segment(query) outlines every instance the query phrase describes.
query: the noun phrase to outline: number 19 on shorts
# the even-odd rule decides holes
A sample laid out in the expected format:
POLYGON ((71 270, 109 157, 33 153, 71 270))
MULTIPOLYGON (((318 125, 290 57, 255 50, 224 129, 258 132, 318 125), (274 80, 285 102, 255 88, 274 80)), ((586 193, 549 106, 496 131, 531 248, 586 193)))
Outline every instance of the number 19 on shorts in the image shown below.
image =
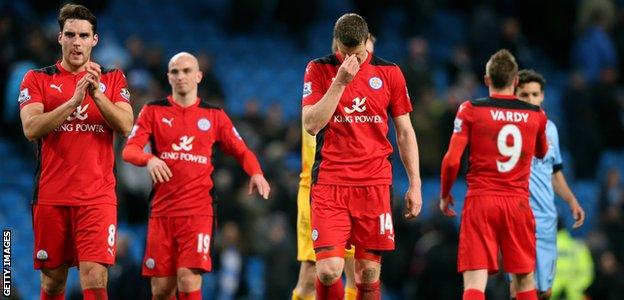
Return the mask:
POLYGON ((197 252, 200 253, 207 254, 209 250, 210 242, 210 235, 208 234, 203 233, 199 233, 197 237, 197 252))

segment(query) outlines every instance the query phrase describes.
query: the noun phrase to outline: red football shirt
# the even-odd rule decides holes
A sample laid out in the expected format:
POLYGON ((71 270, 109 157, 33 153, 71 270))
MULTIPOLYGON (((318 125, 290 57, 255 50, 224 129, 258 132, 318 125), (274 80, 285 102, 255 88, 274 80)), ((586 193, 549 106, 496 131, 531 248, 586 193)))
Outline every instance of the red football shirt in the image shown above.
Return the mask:
POLYGON ((491 97, 465 102, 459 107, 454 124, 454 135, 466 136, 470 148, 469 169, 466 178, 468 187, 467 196, 482 196, 486 195, 507 196, 529 196, 528 185, 532 159, 534 155, 543 156, 547 150, 547 143, 545 130, 547 119, 545 113, 539 107, 521 101, 512 96, 494 95, 491 97))
MULTIPOLYGON (((392 181, 392 168, 390 159, 393 149, 388 139, 388 114, 395 117, 409 113, 412 109, 404 78, 399 67, 393 63, 388 62, 369 53, 367 59, 360 67, 359 71, 345 89, 338 105, 328 124, 316 135, 317 145, 314 165, 312 171, 313 183, 321 184, 357 186, 370 185, 390 185, 392 181)), ((337 53, 311 61, 306 68, 303 92, 303 106, 315 104, 323 97, 333 81, 344 57, 337 53)))
MULTIPOLYGON (((211 176, 214 167, 211 162, 214 144, 218 144, 225 153, 235 156, 248 175, 261 174, 262 171, 255 155, 249 150, 229 118, 224 111, 200 99, 192 106, 182 107, 169 96, 167 99, 151 102, 144 106, 128 140, 124 154, 130 148, 141 151, 147 143, 150 143, 152 154, 165 161, 173 175, 168 182, 154 184, 152 194, 151 217, 165 216, 170 217, 196 215, 213 215, 211 191, 213 187, 211 176)), ((148 160, 131 159, 130 162, 144 166, 148 160)))
MULTIPOLYGON (((88 94, 83 102, 58 128, 37 140, 37 172, 34 192, 33 203, 51 205, 87 205, 107 203, 116 205, 114 166, 113 131, 105 121, 93 99, 88 94)), ((74 75, 63 68, 60 63, 37 70, 30 70, 25 76, 21 85, 19 99, 20 109, 32 103, 43 103, 45 113, 51 111, 67 101, 73 96, 77 82, 86 75, 86 71, 74 75)), ((120 70, 103 68, 99 87, 112 102, 128 102, 130 98, 124 74, 120 70)))

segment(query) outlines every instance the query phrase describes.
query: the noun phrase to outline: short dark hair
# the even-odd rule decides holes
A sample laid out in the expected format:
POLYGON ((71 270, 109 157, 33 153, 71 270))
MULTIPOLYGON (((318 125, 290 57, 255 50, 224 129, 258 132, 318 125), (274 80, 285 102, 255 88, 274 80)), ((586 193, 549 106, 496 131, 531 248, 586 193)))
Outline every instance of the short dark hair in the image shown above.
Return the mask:
POLYGON ((510 86, 513 82, 518 71, 518 66, 515 58, 507 49, 502 49, 493 54, 490 58, 486 66, 486 75, 489 77, 494 88, 501 89, 510 86))
MULTIPOLYGON (((331 48, 333 53, 337 52, 338 50, 336 42, 335 38, 334 40, 333 38, 331 48)), ((377 39, 373 34, 369 33, 367 40, 369 40, 374 44, 375 44, 377 39)))
POLYGON ((532 69, 524 69, 518 72, 519 80, 518 86, 521 86, 527 83, 535 82, 539 84, 542 91, 544 90, 546 82, 545 78, 539 73, 532 69))
POLYGON ((334 38, 345 46, 350 48, 355 47, 359 45, 364 43, 369 36, 368 26, 364 18, 357 14, 353 13, 349 13, 340 17, 336 22, 334 28, 333 34, 334 38))
POLYGON ((85 20, 91 23, 94 35, 97 31, 97 21, 95 15, 93 15, 89 9, 82 5, 76 4, 65 4, 59 11, 58 20, 59 26, 61 31, 63 31, 64 25, 68 19, 72 19, 85 20))

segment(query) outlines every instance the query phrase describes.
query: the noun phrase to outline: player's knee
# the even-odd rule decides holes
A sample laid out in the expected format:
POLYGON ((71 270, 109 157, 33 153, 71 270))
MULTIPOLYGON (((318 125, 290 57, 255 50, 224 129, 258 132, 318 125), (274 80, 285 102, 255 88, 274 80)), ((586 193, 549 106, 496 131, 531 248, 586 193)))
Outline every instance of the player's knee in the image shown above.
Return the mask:
POLYGON ((376 282, 379 278, 380 272, 380 267, 381 255, 378 253, 370 251, 366 251, 358 252, 356 248, 356 260, 354 265, 356 276, 356 281, 363 283, 372 283, 376 282))
POLYGON ((337 263, 322 263, 317 265, 317 275, 322 284, 327 285, 331 285, 341 278, 342 270, 342 266, 337 263))
POLYGON ((358 276, 361 283, 372 283, 376 282, 379 278, 380 271, 380 267, 379 263, 373 261, 363 260, 358 260, 355 265, 356 272, 358 276))
POLYGON ((202 275, 189 272, 189 273, 182 274, 178 274, 177 281, 178 289, 183 292, 190 292, 195 291, 201 288, 201 276, 202 275))
POLYGON ((106 288, 107 278, 107 271, 106 267, 97 263, 89 263, 85 264, 81 263, 79 272, 82 285, 83 289, 102 288, 106 288))
POLYGON ((151 289, 152 294, 154 299, 159 300, 169 300, 173 298, 174 298, 176 289, 175 290, 175 286, 171 286, 155 284, 152 284, 151 289))
POLYGON ((64 279, 52 278, 48 277, 44 277, 41 281, 41 287, 44 292, 48 295, 52 296, 61 294, 65 289, 66 280, 64 279))
POLYGON ((362 281, 362 283, 373 283, 377 281, 379 277, 379 268, 372 266, 368 266, 370 267, 365 267, 360 270, 360 274, 359 274, 362 281))
POLYGON ((66 281, 67 277, 67 267, 61 267, 53 270, 43 269, 41 272, 41 287, 46 294, 51 295, 57 295, 61 293, 65 290, 66 281))
POLYGON ((523 286, 521 285, 525 285, 530 282, 531 283, 533 283, 533 273, 521 273, 519 274, 515 274, 515 275, 518 285, 523 286))
POLYGON ((546 300, 550 299, 550 298, 552 294, 552 290, 551 289, 547 289, 549 290, 543 292, 539 292, 538 295, 539 300, 546 300))
POLYGON ((535 285, 533 273, 523 273, 519 274, 515 274, 514 277, 514 281, 516 281, 516 285, 517 291, 523 291, 530 290, 535 288, 535 285))

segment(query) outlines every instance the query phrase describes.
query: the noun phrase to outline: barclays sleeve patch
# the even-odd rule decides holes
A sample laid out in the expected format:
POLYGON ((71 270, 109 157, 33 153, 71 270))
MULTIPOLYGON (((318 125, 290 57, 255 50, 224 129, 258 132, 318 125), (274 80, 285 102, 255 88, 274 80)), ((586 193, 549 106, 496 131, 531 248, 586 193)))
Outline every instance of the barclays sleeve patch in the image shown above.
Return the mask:
POLYGON ((120 96, 127 101, 130 101, 131 96, 129 91, 128 88, 122 88, 120 92, 120 96))
POLYGON ((18 103, 21 104, 30 100, 31 98, 28 88, 23 88, 25 89, 21 90, 18 98, 18 103))
POLYGON ((463 119, 455 118, 454 122, 454 126, 453 133, 460 133, 462 130, 463 119))
POLYGON ((312 87, 311 82, 305 82, 303 88, 303 97, 305 97, 309 96, 312 92, 312 87))

